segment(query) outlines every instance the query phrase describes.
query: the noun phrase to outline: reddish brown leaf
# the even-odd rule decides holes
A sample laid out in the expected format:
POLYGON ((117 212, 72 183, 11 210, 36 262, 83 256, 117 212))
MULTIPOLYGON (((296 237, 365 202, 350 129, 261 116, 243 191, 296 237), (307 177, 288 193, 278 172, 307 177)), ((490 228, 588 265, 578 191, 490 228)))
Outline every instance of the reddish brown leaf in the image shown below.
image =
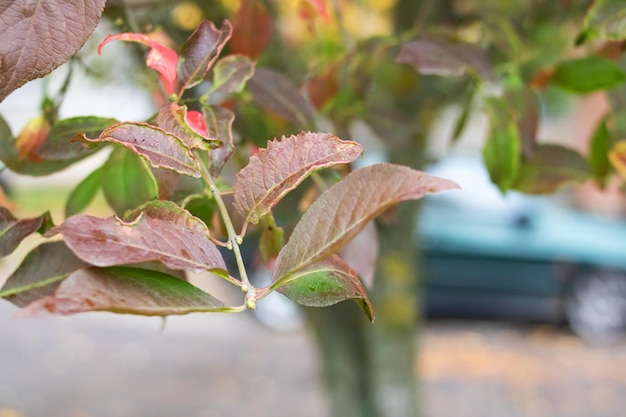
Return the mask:
POLYGON ((104 130, 98 138, 92 140, 84 135, 75 136, 74 140, 89 143, 110 142, 122 145, 146 159, 153 167, 170 169, 186 175, 197 177, 201 176, 198 163, 191 151, 180 138, 162 129, 145 123, 123 122, 104 130))
POLYGON ((181 52, 181 60, 179 78, 183 85, 183 88, 190 88, 198 84, 202 81, 213 64, 220 54, 224 46, 230 38, 233 30, 231 23, 227 20, 223 24, 221 29, 217 29, 212 22, 203 20, 182 47, 181 52))
POLYGON ((312 125, 314 117, 314 112, 312 106, 301 93, 296 85, 288 78, 284 75, 276 71, 264 68, 257 68, 255 74, 249 81, 247 85, 252 94, 254 100, 261 108, 274 113, 302 128, 307 128, 312 125))
POLYGON ((338 69, 334 64, 333 66, 329 67, 307 81, 306 88, 308 95, 315 107, 319 110, 323 108, 326 103, 337 95, 339 86, 337 77, 338 69))
POLYGON ((173 134, 178 138, 189 148, 206 149, 204 150, 213 149, 222 146, 220 141, 213 139, 209 139, 207 127, 203 117, 201 113, 196 111, 188 111, 186 106, 181 106, 176 103, 166 103, 159 108, 156 120, 158 126, 164 130, 173 134))
POLYGON ((332 255, 327 259, 313 264, 301 270, 275 289, 297 303, 307 306, 316 307, 326 307, 348 299, 355 299, 362 300, 362 307, 370 320, 374 320, 373 309, 363 286, 354 271, 337 255, 332 255))
POLYGON ((378 241, 378 235, 375 223, 371 220, 360 233, 339 251, 339 255, 351 268, 355 270, 367 288, 372 288, 374 283, 376 264, 378 257, 379 248, 378 241))
POLYGON ((19 307, 23 307, 40 298, 54 293, 60 282, 71 273, 88 265, 73 254, 62 241, 42 244, 30 252, 18 268, 8 279, 0 291, 6 299, 19 307))
POLYGON ((26 0, 2 1, 0 8, 0 78, 0 102, 13 91, 29 81, 46 75, 65 62, 79 50, 97 26, 106 0, 86 0, 82 1, 64 0, 48 1, 26 0))
POLYGON ((101 268, 84 268, 73 273, 60 284, 53 295, 39 299, 18 312, 18 316, 25 317, 48 315, 67 315, 92 311, 104 311, 153 316, 181 315, 196 312, 215 312, 227 310, 222 302, 185 281, 157 271, 125 267, 101 268))
POLYGON ((101 53, 103 46, 112 41, 118 40, 134 42, 140 43, 150 47, 146 62, 147 66, 157 71, 159 74, 165 90, 168 94, 172 94, 176 92, 177 69, 178 63, 178 54, 173 50, 141 33, 121 33, 123 34, 110 35, 105 38, 100 44, 98 48, 98 53, 101 53))
POLYGON ((8 255, 14 251, 24 238, 48 225, 51 220, 50 214, 47 212, 38 217, 32 218, 18 219, 14 217, 8 209, 4 207, 0 207, 0 257, 8 255))
POLYGON ((403 44, 399 54, 396 58, 396 62, 411 64, 420 74, 431 74, 447 76, 460 76, 469 68, 485 79, 492 80, 494 76, 491 64, 484 50, 476 45, 452 41, 442 36, 432 35, 422 35, 419 39, 403 44))
POLYGON ((237 174, 237 181, 234 187, 234 204, 240 214, 245 217, 248 222, 256 223, 278 203, 280 199, 299 184, 313 171, 339 164, 351 163, 360 156, 363 150, 361 145, 355 142, 342 140, 332 135, 324 133, 301 132, 288 138, 282 137, 281 141, 275 140, 268 142, 267 149, 260 149, 258 153, 250 158, 249 164, 237 174))
POLYGON ((458 188, 453 182, 402 166, 389 164, 377 164, 354 171, 338 183, 327 189, 302 217, 294 229, 288 242, 282 250, 277 260, 272 282, 279 283, 289 279, 291 275, 312 264, 326 258, 343 247, 363 229, 369 221, 399 202, 411 199, 418 199, 427 194, 458 188))
POLYGON ((219 251, 209 238, 209 231, 204 223, 171 202, 154 201, 133 212, 126 222, 115 216, 103 219, 86 215, 73 216, 61 225, 54 228, 51 232, 62 233, 67 244, 78 257, 93 265, 102 267, 151 261, 158 261, 173 269, 189 269, 197 271, 207 270, 226 271, 225 263, 219 251))
POLYGON ((234 148, 232 132, 232 125, 236 116, 232 112, 222 107, 216 106, 203 106, 203 113, 208 132, 208 137, 221 142, 221 146, 211 151, 210 156, 211 161, 210 170, 211 175, 217 177, 226 163, 232 156, 234 152, 234 148))
POLYGON ((271 38, 272 30, 272 19, 260 0, 242 0, 241 5, 233 20, 233 34, 230 45, 233 52, 246 55, 253 59, 257 58, 267 47, 271 38))

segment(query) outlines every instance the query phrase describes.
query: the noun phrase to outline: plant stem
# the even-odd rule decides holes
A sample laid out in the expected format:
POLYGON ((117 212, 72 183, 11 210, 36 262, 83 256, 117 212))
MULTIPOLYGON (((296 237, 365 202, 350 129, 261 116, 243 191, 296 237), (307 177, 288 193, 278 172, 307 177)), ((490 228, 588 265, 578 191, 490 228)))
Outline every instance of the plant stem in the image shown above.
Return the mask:
MULTIPOLYGON (((228 234, 228 242, 227 247, 232 250, 235 256, 242 283, 241 287, 242 291, 246 293, 246 300, 245 305, 250 309, 254 309, 256 305, 256 288, 250 283, 243 260, 239 245, 241 244, 242 238, 236 232, 223 199, 213 179, 206 166, 200 162, 202 177, 212 192, 219 210, 226 229, 228 234)), ((194 150, 194 153, 199 162, 202 160, 198 154, 198 150, 194 150)))

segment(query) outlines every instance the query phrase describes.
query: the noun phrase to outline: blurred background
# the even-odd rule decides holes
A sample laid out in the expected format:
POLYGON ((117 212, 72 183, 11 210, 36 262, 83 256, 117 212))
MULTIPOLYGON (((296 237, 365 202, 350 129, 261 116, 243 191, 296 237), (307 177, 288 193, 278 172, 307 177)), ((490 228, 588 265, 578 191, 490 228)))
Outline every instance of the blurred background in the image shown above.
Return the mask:
MULTIPOLYGON (((560 187, 555 194, 532 196, 514 190, 504 194, 492 182, 481 158, 488 129, 488 118, 478 110, 467 115, 462 132, 456 132, 465 108, 459 102, 472 82, 444 82, 433 87, 434 77, 417 78, 412 72, 382 65, 375 68, 375 84, 366 99, 406 106, 408 94, 432 88, 448 98, 435 100, 438 111, 414 116, 416 125, 428 117, 428 130, 421 132, 419 161, 425 171, 456 181, 463 190, 425 198, 412 237, 416 246, 415 269, 422 272, 419 311, 424 313, 421 328, 410 335, 418 346, 414 371, 420 381, 418 392, 424 416, 576 416, 618 417, 625 410, 626 368, 626 223, 622 181, 611 179, 602 190, 592 181, 560 187)), ((310 327, 298 309, 281 297, 259 304, 259 312, 234 315, 195 315, 162 319, 93 313, 67 318, 16 319, 17 308, 5 301, 0 305, 0 417, 179 416, 207 417, 256 416, 330 416, 323 387, 321 358, 310 327)), ((168 33, 170 42, 181 42, 202 19, 218 19, 235 14, 241 5, 236 1, 211 2, 111 1, 109 14, 82 52, 60 110, 60 117, 93 114, 125 120, 146 120, 155 110, 154 95, 144 74, 135 70, 143 55, 132 56, 124 44, 111 44, 100 58, 94 52, 107 33, 118 31, 117 8, 125 9, 140 29, 168 33)), ((302 16, 316 11, 309 1, 259 2, 276 13, 275 30, 281 33, 285 43, 313 61, 305 81, 340 63, 338 43, 383 38, 394 31, 400 2, 374 0, 330 1, 332 13, 342 13, 342 26, 302 16)), ((536 142, 565 145, 585 156, 588 152, 589 139, 611 104, 605 93, 575 96, 549 86, 537 94, 536 142)), ((0 176, 8 198, 5 202, 21 217, 40 215, 44 206, 59 223, 62 219, 65 201, 72 188, 108 156, 100 153, 48 178, 35 178, 4 170, 0 176)), ((389 144, 381 139, 385 126, 360 120, 342 127, 342 120, 365 111, 354 104, 363 97, 341 96, 315 109, 324 116, 315 123, 337 125, 365 144, 363 164, 389 160, 389 144), (336 110, 343 105, 355 111, 348 116, 336 110)), ((0 112, 15 133, 39 113, 44 95, 61 87, 69 67, 63 66, 44 80, 34 80, 0 103, 0 112)), ((491 18, 499 13, 516 24, 525 2, 506 1, 488 7, 478 0, 449 2, 467 40, 481 31, 475 18, 487 9, 491 18)), ((565 9, 572 12, 571 21, 558 20, 565 33, 538 28, 532 41, 566 44, 577 31, 569 26, 581 21, 589 2, 569 2, 565 9)), ((269 122, 240 126, 241 137, 261 144, 275 133, 300 129, 272 114, 269 122)), ((10 276, 26 254, 43 240, 33 235, 0 264, 0 283, 10 276)), ((238 302, 238 294, 210 277, 199 275, 190 280, 225 301, 238 302)), ((100 196, 88 210, 103 217, 111 213, 100 196)), ((402 125, 391 133, 391 147, 399 147, 397 138, 414 132, 402 125)), ((285 57, 260 56, 259 65, 279 66, 285 57)), ((294 59, 284 71, 301 72, 302 62, 294 59)), ((253 122, 269 115, 243 111, 253 122)), ((553 14, 540 22, 548 27, 555 22, 553 14)), ((403 124, 403 117, 390 115, 391 123, 403 124)), ((362 59, 354 67, 373 65, 362 59)))

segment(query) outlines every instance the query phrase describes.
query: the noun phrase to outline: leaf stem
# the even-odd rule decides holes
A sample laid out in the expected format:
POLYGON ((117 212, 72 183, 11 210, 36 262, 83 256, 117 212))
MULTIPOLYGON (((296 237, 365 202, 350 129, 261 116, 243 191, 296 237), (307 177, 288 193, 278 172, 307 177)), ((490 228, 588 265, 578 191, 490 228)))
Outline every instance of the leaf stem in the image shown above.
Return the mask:
POLYGON ((33 283, 18 287, 8 289, 4 291, 0 292, 0 298, 3 298, 15 295, 19 293, 31 290, 37 288, 49 285, 62 280, 66 278, 69 274, 64 274, 55 276, 33 283))
MULTIPOLYGON (((214 197, 228 234, 228 240, 227 247, 233 251, 242 283, 241 290, 246 293, 246 298, 245 305, 250 309, 256 308, 256 288, 250 283, 243 260, 239 245, 242 243, 242 238, 236 232, 224 201, 212 177, 207 168, 203 163, 198 163, 201 167, 201 174, 203 179, 209 187, 214 197)), ((198 150, 194 150, 194 154, 199 161, 202 160, 198 154, 198 150)))

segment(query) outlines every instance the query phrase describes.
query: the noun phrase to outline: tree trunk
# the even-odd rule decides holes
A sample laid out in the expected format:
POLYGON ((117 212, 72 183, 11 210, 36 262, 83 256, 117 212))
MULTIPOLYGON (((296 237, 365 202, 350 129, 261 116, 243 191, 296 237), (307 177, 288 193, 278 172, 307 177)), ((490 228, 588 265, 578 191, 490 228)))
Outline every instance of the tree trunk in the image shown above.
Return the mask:
MULTIPOLYGON (((416 339, 419 319, 417 273, 417 247, 413 238, 417 208, 417 202, 405 202, 399 205, 392 221, 380 225, 379 234, 381 251, 377 265, 377 276, 375 288, 369 292, 377 315, 375 323, 369 323, 365 316, 355 303, 343 303, 330 308, 306 310, 315 331, 321 357, 331 417, 412 417, 419 416, 416 373, 416 339)), ((411 153, 399 150, 393 155, 403 155, 403 161, 391 156, 394 162, 407 164, 406 155, 411 153)))

